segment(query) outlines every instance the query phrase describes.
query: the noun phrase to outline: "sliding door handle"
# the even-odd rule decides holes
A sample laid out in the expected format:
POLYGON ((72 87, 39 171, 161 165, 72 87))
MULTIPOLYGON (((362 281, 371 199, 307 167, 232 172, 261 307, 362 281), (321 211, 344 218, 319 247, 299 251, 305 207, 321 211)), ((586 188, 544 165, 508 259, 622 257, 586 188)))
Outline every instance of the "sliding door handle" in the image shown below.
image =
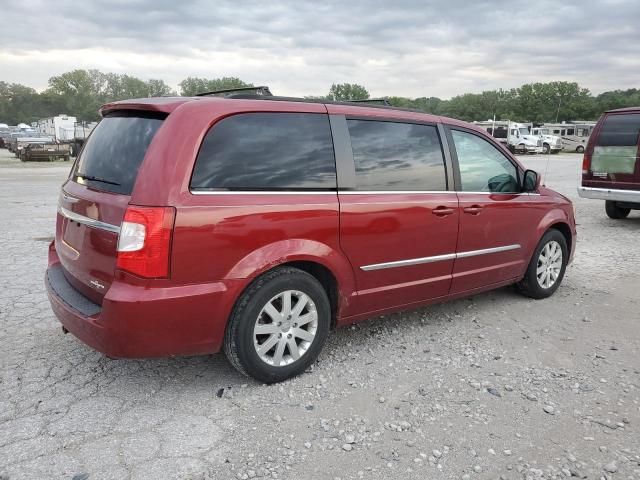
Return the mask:
POLYGON ((467 207, 463 208, 464 213, 470 214, 473 215, 477 215, 481 212, 482 208, 482 206, 478 205, 474 205, 467 207))
POLYGON ((432 212, 434 215, 442 217, 454 214, 455 213, 455 209, 444 206, 439 206, 432 210, 432 212))

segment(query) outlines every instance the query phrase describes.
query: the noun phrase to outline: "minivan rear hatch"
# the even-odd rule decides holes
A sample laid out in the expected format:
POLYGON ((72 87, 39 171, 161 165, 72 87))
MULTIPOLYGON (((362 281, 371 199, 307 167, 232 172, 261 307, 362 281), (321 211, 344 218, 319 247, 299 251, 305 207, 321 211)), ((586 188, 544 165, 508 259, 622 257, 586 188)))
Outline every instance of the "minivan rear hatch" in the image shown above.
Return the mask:
POLYGON ((166 115, 139 111, 116 111, 108 114, 91 133, 74 166, 68 181, 64 184, 59 198, 55 245, 67 280, 78 290, 99 305, 113 281, 116 265, 118 236, 125 212, 128 206, 139 169, 149 146, 166 115))
POLYGON ((610 113, 606 114, 599 129, 596 133, 596 138, 592 148, 590 162, 590 170, 584 184, 593 187, 640 190, 640 112, 628 113, 610 113))

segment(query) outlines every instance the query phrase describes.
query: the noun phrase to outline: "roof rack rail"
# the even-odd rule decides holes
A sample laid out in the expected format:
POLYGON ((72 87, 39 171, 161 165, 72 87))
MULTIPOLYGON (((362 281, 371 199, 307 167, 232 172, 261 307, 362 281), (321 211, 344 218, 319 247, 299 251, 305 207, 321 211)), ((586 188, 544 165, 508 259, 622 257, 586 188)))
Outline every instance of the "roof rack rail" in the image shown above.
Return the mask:
POLYGON ((389 102, 387 98, 375 98, 371 99, 364 99, 348 100, 348 102, 357 103, 364 103, 379 104, 387 106, 392 106, 390 102, 389 102))
POLYGON ((206 92, 198 93, 194 96, 226 96, 233 95, 237 93, 243 93, 251 91, 255 92, 255 95, 262 96, 273 96, 268 86, 251 86, 249 87, 241 87, 225 89, 218 90, 206 92))

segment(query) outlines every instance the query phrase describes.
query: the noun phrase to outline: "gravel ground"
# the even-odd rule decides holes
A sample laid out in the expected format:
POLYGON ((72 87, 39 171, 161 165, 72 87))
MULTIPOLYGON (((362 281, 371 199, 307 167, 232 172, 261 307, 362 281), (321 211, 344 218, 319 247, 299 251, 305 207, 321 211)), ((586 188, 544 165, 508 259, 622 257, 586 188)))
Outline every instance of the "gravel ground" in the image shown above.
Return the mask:
MULTIPOLYGON (((278 385, 264 386, 236 374, 222 355, 138 361, 108 359, 63 333, 48 304, 43 285, 47 246, 54 231, 55 208, 59 186, 68 172, 69 164, 22 164, 0 149, 0 252, 0 479, 230 479, 234 478, 341 479, 611 478, 640 479, 640 307, 638 297, 640 289, 640 212, 633 212, 627 221, 608 220, 602 202, 577 199, 576 184, 581 159, 579 155, 551 155, 547 183, 577 201, 579 240, 575 260, 556 296, 542 302, 523 298, 509 288, 450 303, 384 317, 334 332, 318 362, 305 375, 278 385)), ((523 157, 526 165, 544 172, 545 157, 523 157)))

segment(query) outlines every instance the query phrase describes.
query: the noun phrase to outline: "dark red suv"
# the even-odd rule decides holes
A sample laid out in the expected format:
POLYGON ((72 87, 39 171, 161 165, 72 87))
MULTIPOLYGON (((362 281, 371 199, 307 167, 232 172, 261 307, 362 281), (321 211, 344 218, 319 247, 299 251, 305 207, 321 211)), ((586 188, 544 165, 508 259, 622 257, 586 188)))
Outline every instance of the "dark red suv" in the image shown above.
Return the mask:
POLYGON ((578 190, 580 196, 585 198, 605 200, 605 209, 608 216, 613 219, 622 219, 627 217, 631 210, 640 210, 640 107, 632 107, 605 112, 597 123, 590 137, 584 157, 582 171, 582 183, 578 190))
POLYGON ((480 129, 460 121, 386 107, 244 95, 239 97, 158 98, 111 103, 100 109, 104 117, 87 142, 60 193, 55 243, 51 244, 46 282, 52 307, 65 328, 87 344, 111 357, 144 357, 214 353, 223 350, 237 369, 264 382, 275 382, 302 372, 317 358, 332 327, 353 323, 372 316, 474 294, 513 283, 533 299, 550 296, 558 287, 574 251, 576 234, 572 204, 563 196, 539 184, 537 173, 523 168, 511 154, 480 129))

